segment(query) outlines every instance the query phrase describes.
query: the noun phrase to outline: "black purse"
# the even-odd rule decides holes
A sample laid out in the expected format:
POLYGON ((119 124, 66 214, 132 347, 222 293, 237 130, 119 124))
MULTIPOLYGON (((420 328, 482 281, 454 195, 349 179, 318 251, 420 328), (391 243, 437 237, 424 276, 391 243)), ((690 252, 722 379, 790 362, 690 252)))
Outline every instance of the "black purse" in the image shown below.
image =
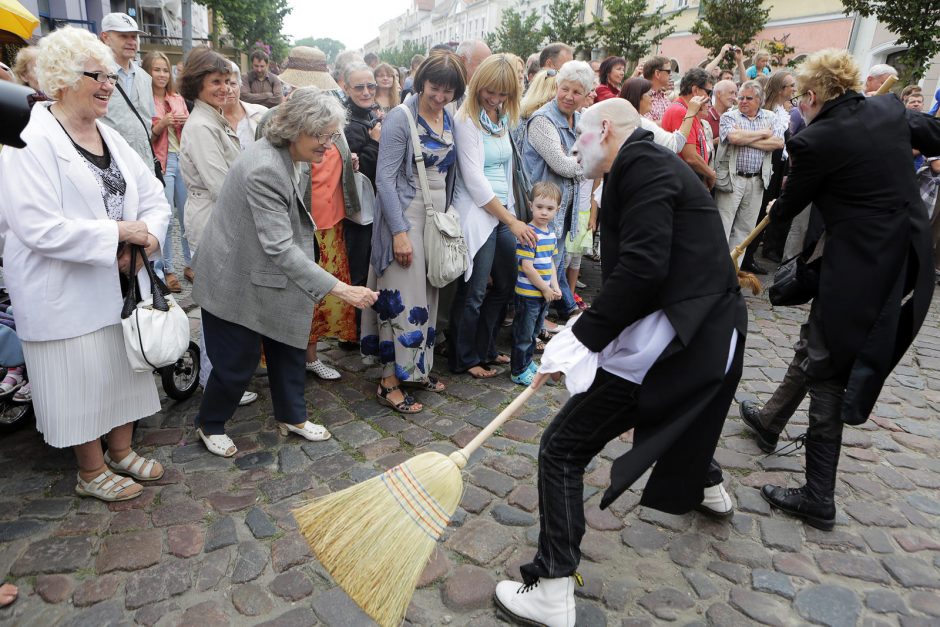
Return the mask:
POLYGON ((527 224, 532 220, 532 215, 529 198, 529 194, 531 186, 523 167, 521 155, 517 148, 516 143, 510 135, 510 143, 512 147, 512 173, 513 177, 512 190, 515 207, 514 206, 516 217, 527 224))
POLYGON ((156 156, 150 138, 151 131, 128 97, 121 84, 119 79, 115 85, 116 89, 120 92, 130 108, 138 118, 144 127, 145 133, 148 138, 148 143, 152 156, 154 171, 156 177, 165 188, 166 184, 162 173, 162 167, 159 160, 156 156))
POLYGON ((806 263, 800 254, 782 263, 775 272, 773 285, 768 289, 768 297, 773 306, 795 306, 805 304, 817 296, 819 291, 819 266, 821 260, 817 259, 811 263, 806 263))

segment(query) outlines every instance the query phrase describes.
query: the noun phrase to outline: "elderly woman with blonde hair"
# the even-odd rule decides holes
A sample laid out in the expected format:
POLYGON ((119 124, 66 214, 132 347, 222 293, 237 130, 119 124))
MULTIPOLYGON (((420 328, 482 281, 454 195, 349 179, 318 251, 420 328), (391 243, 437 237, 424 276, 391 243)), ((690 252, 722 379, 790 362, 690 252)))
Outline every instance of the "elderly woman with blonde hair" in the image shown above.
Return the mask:
MULTIPOLYGON (((22 135, 26 148, 0 152, 1 226, 6 239, 4 276, 17 314, 17 327, 31 380, 37 427, 47 443, 56 448, 72 447, 78 460, 77 494, 116 502, 139 496, 143 489, 136 481, 158 480, 164 473, 161 463, 138 456, 131 448, 134 421, 160 411, 160 402, 152 374, 133 372, 127 357, 120 320, 122 305, 122 275, 139 270, 130 266, 130 245, 142 246, 150 260, 159 258, 170 212, 163 190, 152 170, 116 131, 98 121, 105 116, 118 79, 111 51, 86 30, 65 26, 42 39, 35 65, 39 84, 54 102, 37 104, 22 135), (108 451, 103 453, 100 437, 107 439, 108 451)), ((137 275, 143 294, 151 290, 145 270, 137 275)))

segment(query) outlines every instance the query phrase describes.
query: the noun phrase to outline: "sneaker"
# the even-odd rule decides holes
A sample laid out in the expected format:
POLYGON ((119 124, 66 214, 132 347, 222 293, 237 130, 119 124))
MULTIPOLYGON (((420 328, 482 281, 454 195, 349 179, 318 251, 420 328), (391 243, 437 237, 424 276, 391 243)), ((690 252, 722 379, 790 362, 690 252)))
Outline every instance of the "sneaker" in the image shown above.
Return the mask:
POLYGON ((574 590, 575 576, 558 578, 542 578, 529 585, 507 580, 499 583, 496 588, 494 598, 496 605, 516 622, 528 625, 543 625, 547 627, 574 627, 576 612, 574 590))
POLYGON ((535 372, 529 369, 527 369, 517 375, 511 375, 511 381, 517 384, 526 386, 530 386, 535 376, 535 372))
POLYGON ((306 370, 315 374, 319 378, 323 380, 338 380, 341 376, 340 372, 324 363, 318 359, 311 362, 306 362, 306 370))
POLYGON ((24 383, 23 366, 11 368, 8 370, 5 377, 0 382, 0 398, 6 398, 11 396, 23 386, 24 383))
POLYGON ((588 309, 589 305, 585 303, 579 295, 575 294, 573 297, 578 309, 582 311, 588 309))
POLYGON ((587 287, 587 285, 581 281, 579 279, 576 283, 576 289, 583 289, 587 287))
POLYGON ((258 399, 258 394, 254 392, 250 391, 243 392, 243 394, 239 402, 239 406, 246 406, 254 402, 258 399))
POLYGON ((732 516, 734 512, 733 503, 730 496, 725 490, 722 483, 717 485, 705 488, 703 501, 695 509, 710 516, 721 518, 726 518, 732 516))

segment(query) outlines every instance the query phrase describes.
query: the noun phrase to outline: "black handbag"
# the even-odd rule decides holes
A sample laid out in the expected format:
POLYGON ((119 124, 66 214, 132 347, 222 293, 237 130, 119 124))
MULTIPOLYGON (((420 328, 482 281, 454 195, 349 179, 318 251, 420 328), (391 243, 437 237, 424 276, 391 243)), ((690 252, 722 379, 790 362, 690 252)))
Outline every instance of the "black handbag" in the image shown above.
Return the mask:
POLYGON ((529 198, 531 187, 523 166, 520 152, 517 147, 515 142, 510 135, 510 141, 512 148, 512 171, 513 179, 512 190, 515 207, 514 208, 516 217, 523 222, 528 223, 532 220, 532 215, 529 198))
POLYGON ((120 92, 130 108, 138 118, 144 127, 151 153, 153 162, 155 176, 165 188, 166 185, 162 171, 162 167, 159 160, 156 156, 150 139, 151 130, 141 116, 132 103, 121 85, 120 80, 115 85, 116 89, 120 92))
POLYGON ((775 272, 773 285, 768 289, 768 297, 773 306, 795 306, 805 304, 817 296, 819 291, 819 270, 820 258, 809 264, 803 260, 803 255, 801 254, 783 262, 775 272))

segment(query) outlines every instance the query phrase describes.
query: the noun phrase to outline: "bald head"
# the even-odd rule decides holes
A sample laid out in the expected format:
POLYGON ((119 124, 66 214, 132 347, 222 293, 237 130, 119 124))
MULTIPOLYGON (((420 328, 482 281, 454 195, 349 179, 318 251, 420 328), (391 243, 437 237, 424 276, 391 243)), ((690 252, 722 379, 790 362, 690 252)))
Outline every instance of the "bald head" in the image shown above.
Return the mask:
POLYGON ((719 115, 725 112, 731 108, 735 101, 738 89, 737 85, 732 80, 722 80, 717 83, 713 89, 714 107, 719 115))
POLYGON ((491 50, 487 44, 480 40, 465 40, 458 45, 456 52, 464 61, 468 82, 472 77, 476 70, 483 61, 492 54, 491 50))
POLYGON ((592 106, 583 113, 578 124, 578 139, 572 150, 572 154, 577 157, 584 170, 585 178, 599 178, 608 172, 622 144, 640 126, 640 117, 635 108, 626 100, 618 98, 603 101, 592 106))

